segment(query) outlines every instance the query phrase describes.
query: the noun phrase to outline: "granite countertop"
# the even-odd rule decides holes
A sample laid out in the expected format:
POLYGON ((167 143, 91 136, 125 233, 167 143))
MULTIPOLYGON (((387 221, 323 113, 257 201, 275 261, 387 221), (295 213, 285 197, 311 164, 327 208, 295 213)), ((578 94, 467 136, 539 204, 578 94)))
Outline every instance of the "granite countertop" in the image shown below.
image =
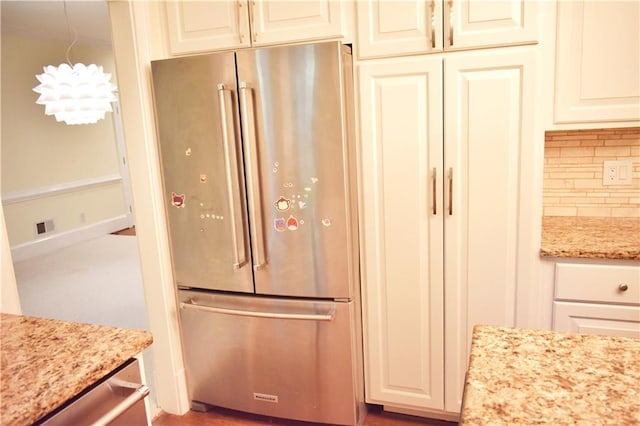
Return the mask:
POLYGON ((474 330, 464 393, 460 425, 572 424, 640 424, 640 339, 554 332, 550 331, 484 326, 476 326, 474 330))
POLYGON ((540 256, 559 257, 616 259, 640 260, 640 218, 608 218, 586 217, 552 217, 544 216, 542 223, 542 238, 540 256))
POLYGON ((19 425, 30 424, 45 415, 108 374, 129 359, 141 352, 152 343, 152 336, 148 332, 46 319, 0 313, 0 425, 19 425))

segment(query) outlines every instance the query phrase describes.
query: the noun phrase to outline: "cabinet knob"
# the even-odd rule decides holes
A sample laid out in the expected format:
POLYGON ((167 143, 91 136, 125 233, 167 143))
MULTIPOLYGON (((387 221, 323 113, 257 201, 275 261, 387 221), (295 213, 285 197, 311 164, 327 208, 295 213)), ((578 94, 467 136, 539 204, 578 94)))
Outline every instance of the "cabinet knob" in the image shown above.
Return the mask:
POLYGON ((628 290, 628 285, 625 283, 623 283, 618 286, 619 291, 624 292, 628 290))

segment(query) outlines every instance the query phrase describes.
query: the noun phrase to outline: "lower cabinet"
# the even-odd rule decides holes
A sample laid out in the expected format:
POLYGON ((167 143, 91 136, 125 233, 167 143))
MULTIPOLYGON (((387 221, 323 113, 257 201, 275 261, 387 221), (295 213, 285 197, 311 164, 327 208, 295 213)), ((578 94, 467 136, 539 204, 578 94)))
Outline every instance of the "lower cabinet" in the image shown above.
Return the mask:
POLYGON ((553 306, 553 328, 557 331, 607 335, 640 338, 640 266, 599 265, 587 264, 557 263, 555 267, 555 296, 553 306))
POLYGON ((532 127, 535 56, 528 48, 507 48, 453 55, 435 55, 365 61, 359 63, 360 158, 363 303, 367 402, 384 405, 386 409, 417 413, 459 414, 472 330, 475 324, 515 326, 516 291, 525 286, 516 272, 527 252, 519 247, 535 227, 527 226, 528 197, 535 185, 523 170, 536 151, 532 127))

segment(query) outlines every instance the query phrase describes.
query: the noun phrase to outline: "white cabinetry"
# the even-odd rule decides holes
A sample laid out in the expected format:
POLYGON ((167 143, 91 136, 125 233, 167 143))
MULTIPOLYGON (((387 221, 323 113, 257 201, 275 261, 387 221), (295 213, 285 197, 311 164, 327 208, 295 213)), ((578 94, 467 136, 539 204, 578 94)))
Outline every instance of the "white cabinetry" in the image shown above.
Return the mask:
POLYGON ((620 336, 640 338, 640 267, 634 266, 592 265, 586 264, 557 263, 555 269, 555 294, 553 328, 558 331, 620 336))
POLYGON ((361 185, 363 249, 363 289, 365 321, 365 349, 368 402, 415 410, 459 411, 472 328, 477 323, 514 326, 520 237, 528 232, 521 203, 536 182, 520 174, 521 167, 533 154, 535 147, 532 130, 535 62, 534 52, 526 48, 509 48, 447 56, 422 56, 361 62, 359 69, 361 128, 361 185))
POLYGON ((344 37, 346 32, 343 23, 343 15, 348 2, 326 0, 318 1, 275 1, 221 0, 217 1, 169 1, 165 3, 171 54, 179 54, 275 44, 344 37))
POLYGON ((538 37, 536 2, 523 0, 502 0, 496 1, 462 0, 400 1, 376 0, 363 0, 357 2, 358 14, 357 49, 359 58, 368 58, 426 53, 442 51, 501 46, 536 42, 538 37))
POLYGON ((170 50, 172 54, 177 54, 238 47, 250 47, 248 8, 247 1, 223 0, 207 2, 201 1, 169 1, 165 3, 170 50))
POLYGON ((640 1, 596 1, 576 0, 558 2, 557 15, 555 115, 554 120, 557 123, 628 121, 640 120, 640 1))
POLYGON ((361 152, 361 195, 363 203, 361 228, 363 245, 363 306, 365 314, 365 358, 367 395, 369 402, 429 408, 443 408, 444 357, 443 348, 444 328, 442 167, 443 163, 442 58, 424 57, 365 62, 360 66, 361 152))

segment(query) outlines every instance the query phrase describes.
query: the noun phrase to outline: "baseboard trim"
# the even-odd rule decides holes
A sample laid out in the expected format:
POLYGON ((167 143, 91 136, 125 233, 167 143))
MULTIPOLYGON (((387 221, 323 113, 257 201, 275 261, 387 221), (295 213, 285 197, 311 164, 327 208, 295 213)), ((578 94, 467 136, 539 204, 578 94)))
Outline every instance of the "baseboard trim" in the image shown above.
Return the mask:
POLYGON ((33 257, 49 253, 80 242, 112 233, 128 227, 132 226, 130 213, 106 220, 64 232, 55 233, 43 238, 27 242, 11 247, 13 263, 29 259, 33 257))
POLYGON ((454 422, 458 422, 460 419, 460 413, 455 413, 437 410, 421 409, 415 409, 402 407, 398 406, 388 405, 383 405, 383 409, 388 412, 421 417, 436 419, 454 422))

